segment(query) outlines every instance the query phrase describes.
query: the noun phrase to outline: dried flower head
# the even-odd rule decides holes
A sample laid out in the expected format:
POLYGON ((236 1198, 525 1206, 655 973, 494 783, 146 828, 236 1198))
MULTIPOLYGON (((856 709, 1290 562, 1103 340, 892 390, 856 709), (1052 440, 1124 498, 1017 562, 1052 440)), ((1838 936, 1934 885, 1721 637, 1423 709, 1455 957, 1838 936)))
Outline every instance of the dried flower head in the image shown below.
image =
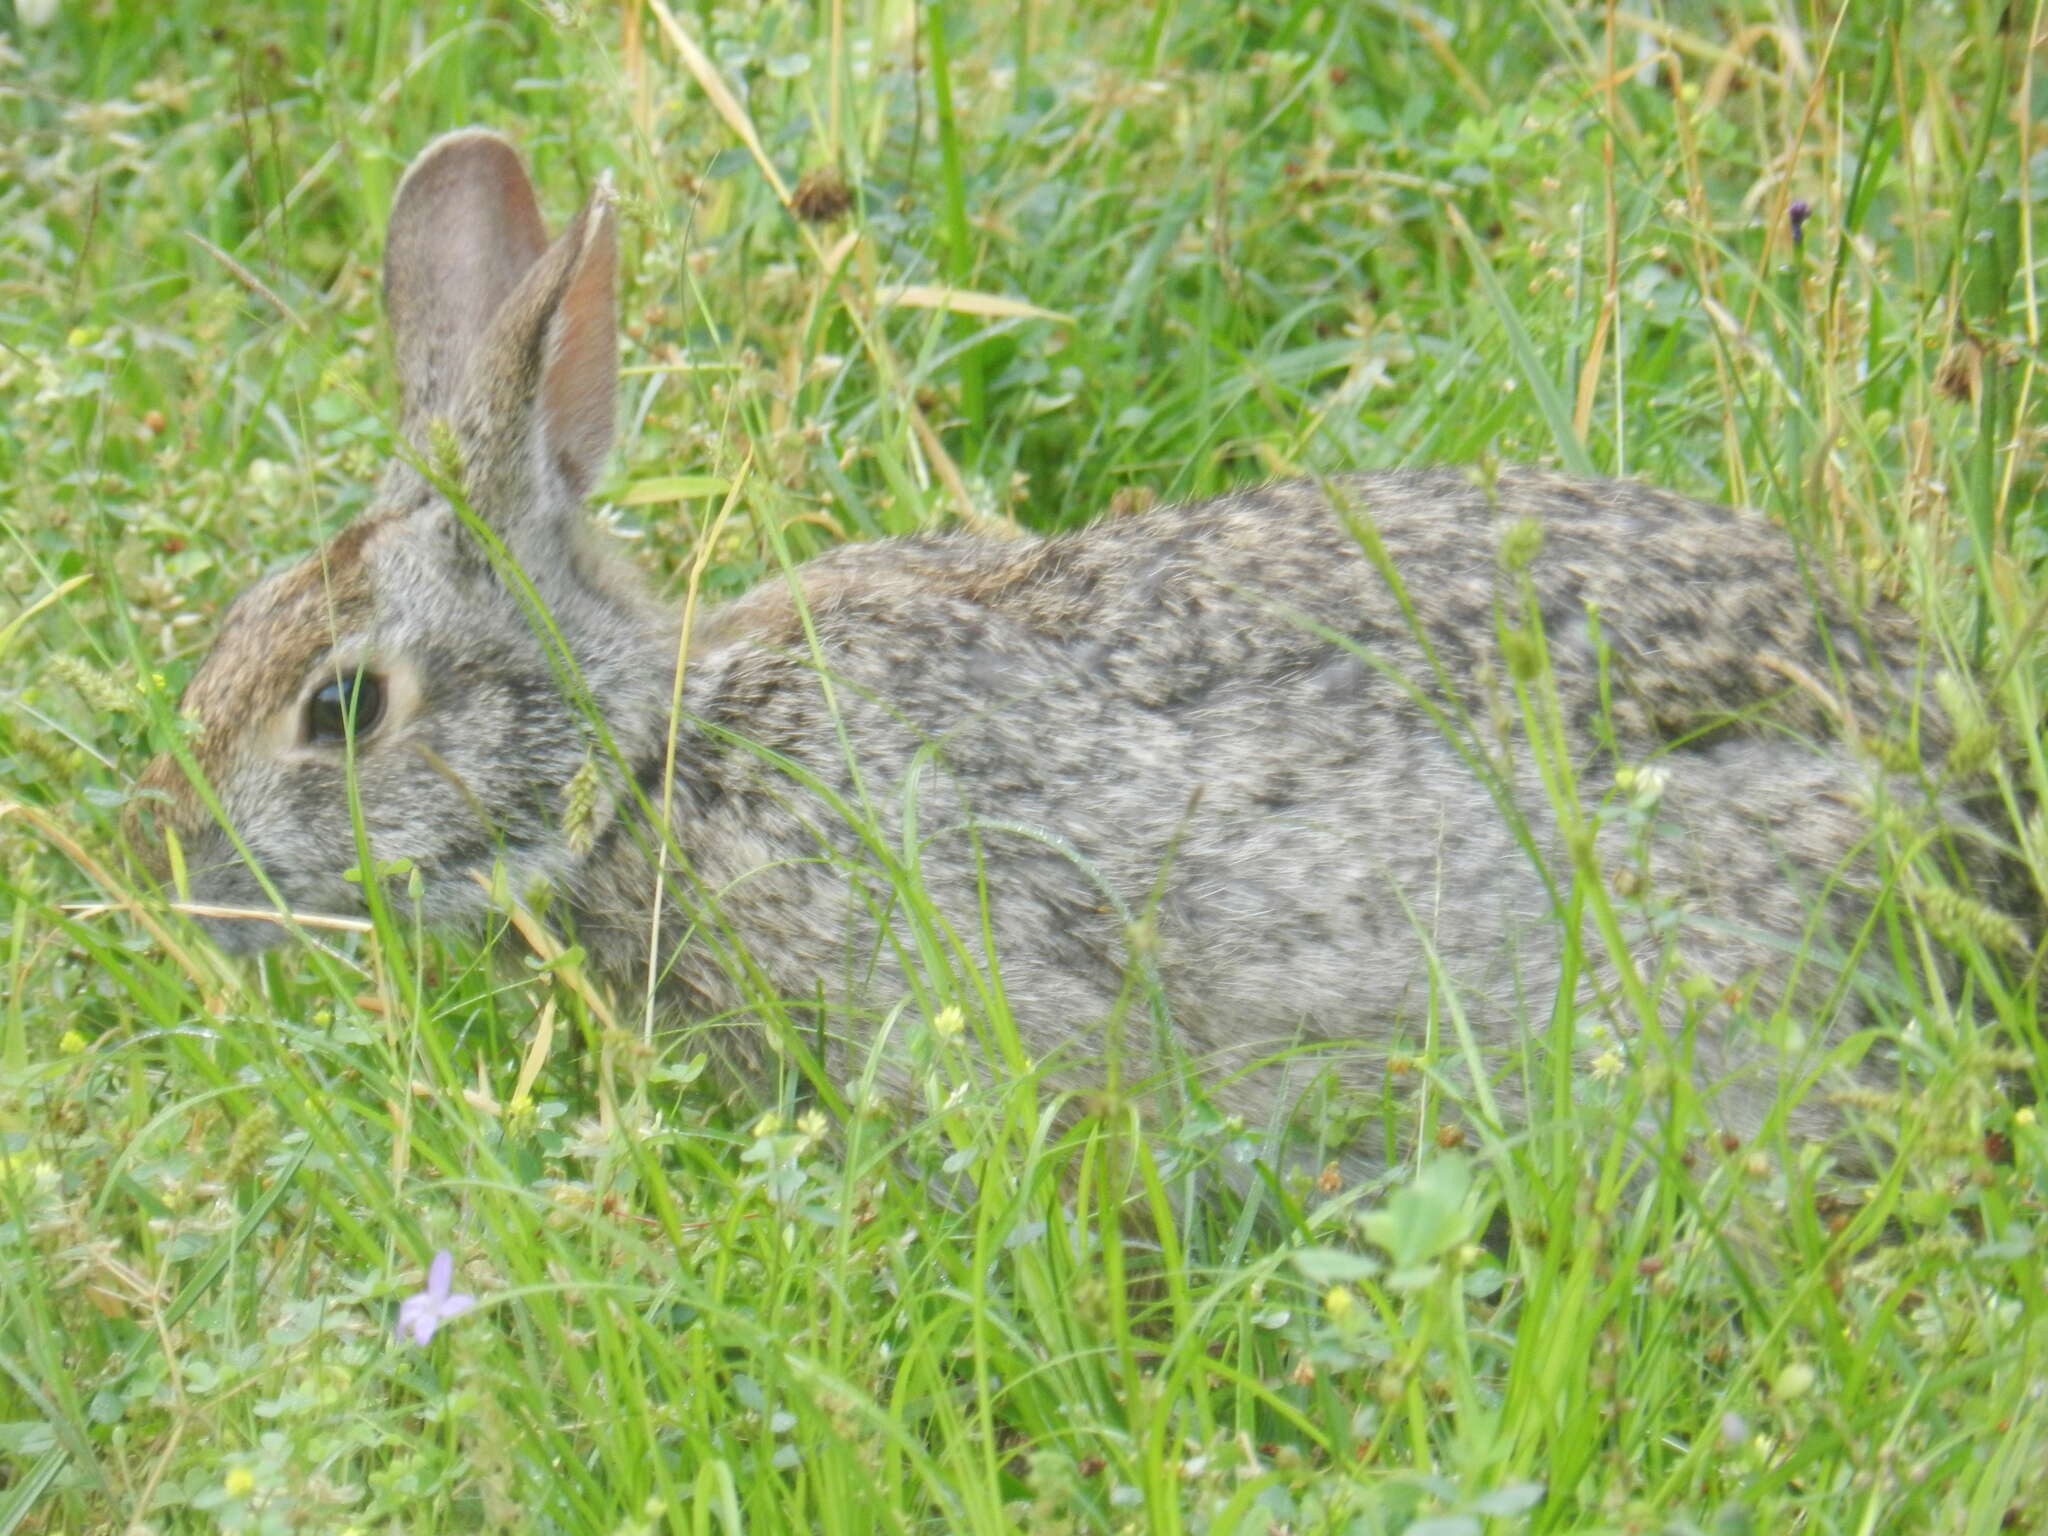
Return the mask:
POLYGON ((852 194, 844 180, 834 171, 813 171, 802 177, 791 195, 789 207, 799 219, 812 224, 830 223, 846 215, 852 206, 852 194))

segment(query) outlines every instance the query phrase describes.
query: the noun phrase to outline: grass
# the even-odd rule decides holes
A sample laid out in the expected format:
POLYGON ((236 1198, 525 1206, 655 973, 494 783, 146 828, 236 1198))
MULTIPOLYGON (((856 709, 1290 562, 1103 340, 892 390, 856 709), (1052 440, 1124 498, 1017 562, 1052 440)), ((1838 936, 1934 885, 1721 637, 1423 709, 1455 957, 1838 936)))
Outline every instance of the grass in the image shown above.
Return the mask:
MULTIPOLYGON (((1539 1129, 1418 1156, 1382 1189, 1215 1192, 1106 1096, 1078 1128, 983 1047, 983 1024, 921 1041, 926 1112, 749 1101, 722 1088, 697 1039, 615 1027, 568 955, 508 971, 406 931, 234 968, 177 919, 136 904, 114 823, 136 770, 170 736, 176 691, 234 591, 357 511, 392 437, 375 279, 383 215, 404 160, 439 130, 481 121, 520 140, 556 220, 607 170, 623 197, 628 390, 610 514, 671 592, 701 552, 714 597, 834 542, 964 521, 1067 527, 1111 509, 1340 466, 1525 459, 1631 475, 1766 510, 1868 586, 1901 599, 1977 681, 1959 686, 2019 850, 2041 882, 2044 491, 2040 186, 2048 171, 2041 3, 1635 6, 1213 3, 682 7, 639 7, 22 1, 0 15, 0 1460, 0 1531, 393 1531, 1983 1532, 2048 1528, 2048 1334, 2036 967, 2001 960, 1978 912, 1910 886, 1884 912, 1906 1010, 1886 1026, 1901 1085, 1871 1116, 1903 1150, 1853 1211, 1815 1205, 1811 1154, 1769 1137, 1635 1177, 1629 1109, 1657 1085, 1581 1072, 1597 1051, 1531 1046, 1539 1129), (422 1349, 392 1342, 396 1308, 443 1246, 482 1305, 422 1349), (775 191, 848 191, 844 218, 794 221, 775 191)), ((1214 1123, 1193 1139, 1227 1157, 1240 1133, 1214 1123)))

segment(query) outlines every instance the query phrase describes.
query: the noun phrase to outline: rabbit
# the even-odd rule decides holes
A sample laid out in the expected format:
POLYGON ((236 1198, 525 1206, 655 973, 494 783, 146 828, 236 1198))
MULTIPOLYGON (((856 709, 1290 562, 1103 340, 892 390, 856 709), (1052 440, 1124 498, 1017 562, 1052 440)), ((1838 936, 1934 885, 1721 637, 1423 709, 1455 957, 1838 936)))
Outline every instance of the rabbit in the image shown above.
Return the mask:
MULTIPOLYGON (((1034 539, 950 531, 835 548, 684 626, 596 531, 582 506, 611 449, 617 369, 614 202, 603 184, 552 243, 516 150, 493 132, 465 129, 432 142, 406 171, 390 213, 384 277, 407 443, 365 514, 310 557, 242 594, 185 693, 190 759, 216 794, 233 838, 171 755, 148 767, 139 797, 177 838, 196 901, 272 909, 236 838, 293 912, 361 912, 350 788, 375 860, 408 860, 430 921, 481 928, 498 865, 514 892, 543 889, 601 977, 714 1037, 741 1082, 764 1081, 778 1061, 757 1009, 765 993, 813 1026, 835 1081, 874 1065, 886 1090, 911 1092, 908 1038, 949 998, 981 995, 941 971, 987 976, 1049 1084, 1085 1085, 1119 1049, 1126 1080, 1190 1065, 1215 1106, 1285 1140, 1293 1105, 1318 1083, 1368 1108, 1399 1097, 1390 1061, 1442 1039, 1430 1071, 1511 1130, 1528 1113, 1516 1051, 1567 994, 1644 1062, 1674 1051, 1717 1124, 1749 1137, 1772 1123, 1783 1083, 1814 1075, 1784 1122, 1794 1136, 1838 1133, 1830 1087, 1855 1087, 1870 1070, 1834 1048, 1870 1017, 1853 955, 1880 884, 1870 813, 1899 781, 1873 763, 1909 720, 1914 781, 1934 773, 1949 730, 1924 685, 1924 642, 1892 606, 1860 613, 1766 520, 1636 484, 1514 468, 1357 473, 1258 487, 1034 539), (911 938, 905 888, 943 920, 935 949, 911 938), (1581 963, 1566 967, 1566 920, 1579 922, 1581 963), (1532 737, 1520 698, 1553 727, 1532 737)), ((1403 1144, 1378 1128, 1328 1152, 1355 1178, 1381 1172, 1403 1144)), ((212 919, 211 932, 235 952, 277 941, 280 923, 212 919)))

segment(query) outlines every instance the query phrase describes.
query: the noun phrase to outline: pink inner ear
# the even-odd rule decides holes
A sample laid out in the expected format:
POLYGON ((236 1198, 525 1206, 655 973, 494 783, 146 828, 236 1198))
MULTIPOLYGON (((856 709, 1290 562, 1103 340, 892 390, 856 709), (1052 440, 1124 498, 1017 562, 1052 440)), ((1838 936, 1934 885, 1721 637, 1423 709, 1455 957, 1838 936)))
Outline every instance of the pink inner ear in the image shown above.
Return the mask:
POLYGON ((585 242, 574 272, 553 316, 540 403, 546 441, 559 470, 576 496, 586 494, 602 470, 613 437, 617 373, 617 322, 614 292, 616 249, 613 214, 608 198, 601 192, 584 214, 585 242))
POLYGON ((440 138, 415 160, 400 186, 391 214, 385 260, 385 286, 406 416, 411 421, 446 408, 463 381, 471 355, 496 314, 546 249, 545 229, 530 182, 512 146, 491 133, 466 131, 440 138))

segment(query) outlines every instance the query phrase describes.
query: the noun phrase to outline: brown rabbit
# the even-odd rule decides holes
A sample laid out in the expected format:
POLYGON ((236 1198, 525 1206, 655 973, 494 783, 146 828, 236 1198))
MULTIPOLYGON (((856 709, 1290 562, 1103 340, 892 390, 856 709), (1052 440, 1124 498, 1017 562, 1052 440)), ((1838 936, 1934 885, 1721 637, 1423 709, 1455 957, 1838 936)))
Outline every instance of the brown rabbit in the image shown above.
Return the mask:
MULTIPOLYGON (((1747 1135, 1866 1013, 1853 960, 1877 884, 1868 808, 1888 787, 1853 743, 1891 729, 1893 700, 1916 706, 1919 750, 1939 751, 1944 728, 1919 689, 1914 632, 1889 608, 1854 620, 1783 534, 1760 520, 1632 484, 1518 471, 1373 473, 1261 488, 1029 542, 948 533, 837 549, 710 615, 683 644, 679 620, 593 532, 581 506, 611 446, 615 395, 614 212, 603 188, 551 245, 514 149, 469 130, 431 144, 403 178, 390 219, 385 281, 411 454, 391 465, 370 511, 302 563, 243 594, 187 693, 195 761, 278 896, 300 913, 361 910, 349 773, 374 859, 411 861, 434 920, 480 920, 494 865, 521 891, 543 885, 604 976, 655 995, 671 1021, 716 1024, 733 1063, 759 1065, 764 996, 812 1016, 835 1075, 882 1051, 882 1080, 901 1088, 900 1019, 999 994, 1027 1050, 1064 1080, 1084 1081, 1113 1033, 1131 1076, 1188 1057, 1223 1106, 1273 1126, 1316 1073, 1376 1103, 1389 1054, 1442 1031, 1437 1067, 1510 1122, 1522 1109, 1513 1048, 1565 1001, 1646 1060, 1677 1051, 1720 1121, 1747 1135), (1585 968, 1566 980, 1566 918, 1578 921, 1585 968), (1533 741, 1518 690, 1555 722, 1533 741)), ((264 886, 168 757, 145 775, 203 901, 271 907, 264 886)), ((213 922, 221 943, 249 950, 281 935, 271 921, 213 922)), ((1801 1134, 1833 1128, 1823 1091, 1791 1111, 1801 1134)), ((1385 1160, 1385 1135, 1343 1152, 1360 1172, 1385 1160)))

